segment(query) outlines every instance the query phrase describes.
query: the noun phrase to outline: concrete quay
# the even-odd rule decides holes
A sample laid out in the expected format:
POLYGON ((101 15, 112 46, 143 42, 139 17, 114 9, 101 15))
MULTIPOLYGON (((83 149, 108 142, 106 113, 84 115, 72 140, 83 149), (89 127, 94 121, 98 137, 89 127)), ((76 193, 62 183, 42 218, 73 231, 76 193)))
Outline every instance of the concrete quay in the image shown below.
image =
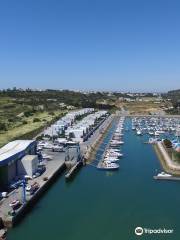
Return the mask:
MULTIPOLYGON (((53 152, 47 149, 42 152, 48 155, 53 159, 46 162, 46 171, 40 176, 34 179, 28 181, 28 186, 36 182, 39 186, 38 190, 33 194, 31 195, 26 192, 26 200, 24 203, 23 194, 23 187, 21 186, 16 189, 12 191, 8 194, 7 198, 3 198, 0 202, 0 219, 2 219, 3 225, 4 227, 8 228, 12 227, 22 219, 23 217, 31 208, 41 196, 51 185, 53 183, 60 173, 64 172, 67 168, 65 159, 66 153, 64 152, 53 152), (9 204, 14 200, 18 200, 21 202, 21 206, 15 210, 14 215, 9 213, 13 211, 9 204)), ((75 161, 73 165, 73 162, 65 176, 68 180, 83 164, 85 159, 89 160, 96 151, 98 145, 106 132, 108 128, 111 124, 115 116, 110 116, 101 121, 93 130, 92 134, 87 141, 80 143, 81 153, 81 157, 80 161, 75 161)))
POLYGON ((92 135, 90 135, 87 141, 83 142, 80 143, 81 155, 81 160, 77 162, 72 163, 70 168, 68 172, 66 173, 65 177, 67 180, 71 178, 78 169, 84 165, 85 165, 86 161, 90 161, 90 157, 92 157, 92 153, 95 153, 96 151, 97 146, 100 142, 104 134, 107 130, 109 126, 112 121, 112 116, 110 116, 107 118, 102 120, 92 131, 92 135))
POLYGON ((12 201, 16 199, 20 201, 22 204, 22 198, 23 190, 21 186, 17 189, 16 189, 9 193, 7 198, 2 199, 0 202, 0 218, 2 219, 4 226, 5 227, 10 228, 8 227, 13 227, 36 202, 39 198, 50 186, 59 174, 63 172, 65 169, 65 155, 62 151, 62 153, 52 153, 52 152, 47 154, 52 155, 53 159, 47 162, 46 167, 46 171, 40 176, 32 180, 27 181, 30 186, 33 182, 37 182, 39 185, 39 189, 32 195, 26 194, 26 202, 21 205, 16 211, 15 209, 15 213, 12 217, 9 213, 12 209, 9 205, 12 201))
POLYGON ((85 143, 84 148, 84 156, 85 162, 89 163, 90 162, 92 161, 95 154, 99 145, 101 142, 105 134, 111 125, 113 120, 114 120, 115 116, 116 115, 110 115, 103 123, 99 129, 98 128, 92 137, 91 137, 87 143, 85 143))

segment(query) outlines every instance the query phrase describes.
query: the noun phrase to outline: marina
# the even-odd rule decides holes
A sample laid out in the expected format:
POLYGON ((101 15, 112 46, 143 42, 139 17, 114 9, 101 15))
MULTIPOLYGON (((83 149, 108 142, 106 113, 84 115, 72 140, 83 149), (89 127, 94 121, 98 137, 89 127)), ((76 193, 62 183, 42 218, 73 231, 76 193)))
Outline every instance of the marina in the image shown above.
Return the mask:
POLYGON ((106 147, 102 156, 102 158, 99 162, 97 166, 98 169, 101 170, 118 170, 119 168, 119 163, 117 163, 123 155, 120 151, 120 145, 123 145, 124 143, 122 140, 123 132, 124 126, 123 128, 125 117, 124 119, 123 117, 118 120, 117 126, 112 136, 112 137, 106 147))
MULTIPOLYGON (((116 174, 123 174, 125 161, 129 158, 129 154, 135 149, 134 142, 138 141, 142 148, 146 149, 156 150, 158 156, 161 155, 160 162, 165 164, 156 166, 156 176, 153 172, 150 177, 151 181, 156 180, 171 180, 171 182, 180 180, 178 173, 179 165, 171 158, 170 154, 163 141, 167 138, 166 142, 171 143, 175 150, 179 148, 179 118, 173 118, 137 117, 129 118, 122 116, 118 113, 110 115, 105 111, 94 112, 93 109, 84 109, 64 117, 56 123, 44 131, 48 137, 47 132, 55 134, 55 132, 64 131, 66 138, 56 138, 53 142, 47 137, 37 142, 37 155, 40 161, 37 167, 37 162, 36 155, 28 155, 23 157, 21 161, 26 171, 26 179, 19 180, 10 185, 16 189, 9 193, 2 192, 1 208, 0 215, 4 229, 13 227, 24 218, 26 219, 26 213, 31 214, 30 209, 35 207, 47 192, 48 193, 52 187, 52 183, 60 180, 63 174, 68 185, 75 181, 75 173, 77 178, 82 172, 78 170, 83 166, 83 173, 86 168, 93 166, 92 171, 96 169, 100 170, 109 176, 116 174), (80 122, 75 120, 80 115, 86 114, 84 118, 82 115, 80 122), (33 163, 34 168, 31 168, 30 162, 33 163), (129 142, 132 137, 133 141, 129 142), (150 143, 146 145, 143 143, 150 143), (163 170, 166 172, 159 171, 163 170)), ((16 142, 21 145, 20 150, 24 146, 28 147, 31 152, 35 152, 36 142, 33 140, 28 142, 18 141, 16 142)), ((100 171, 97 171, 96 175, 100 174, 100 171)), ((139 165, 140 170, 143 167, 139 165)), ((157 155, 153 152, 154 157, 157 155)), ((8 149, 10 147, 4 146, 8 149)), ((139 153, 144 150, 141 149, 139 153)))
POLYGON ((45 0, 19 1, 1 1, 1 24, 0 53, 1 67, 0 76, 1 80, 0 95, 0 240, 142 240, 180 240, 180 90, 180 40, 179 24, 180 20, 180 1, 132 1, 106 1, 102 0, 98 1, 56 1, 45 0))
MULTIPOLYGON (((3 227, 8 228, 13 226, 21 220, 31 207, 34 207, 34 205, 55 180, 59 177, 61 173, 65 172, 65 179, 71 178, 80 167, 84 165, 87 146, 91 146, 91 145, 95 136, 98 143, 101 136, 100 132, 108 127, 112 120, 112 118, 104 117, 98 122, 91 129, 86 140, 79 143, 78 142, 62 139, 60 145, 56 139, 56 143, 52 143, 52 141, 47 140, 39 141, 37 145, 35 141, 18 141, 10 143, 11 147, 8 145, 1 149, 1 158, 7 157, 4 152, 13 159, 14 154, 19 154, 20 158, 17 164, 24 164, 23 168, 19 166, 18 172, 23 171, 19 177, 20 178, 9 185, 13 189, 8 192, 2 192, 2 198, 0 202, 1 207, 0 210, 0 216, 3 227), (26 155, 22 159, 22 150, 27 152, 27 148, 30 154, 37 152, 38 155, 26 155), (23 163, 23 159, 27 159, 29 161, 23 163), (28 164, 33 163, 33 167, 28 164), (27 175, 23 175, 27 171, 27 175)), ((12 170, 8 173, 15 174, 12 170)), ((98 120, 97 114, 95 119, 98 120)), ((5 160, 1 160, 1 162, 5 162, 5 160)), ((98 116, 101 116, 101 112, 98 116)))
MULTIPOLYGON (((154 181, 153 177, 156 172, 162 172, 162 168, 152 146, 143 144, 140 138, 132 131, 124 131, 123 141, 126 143, 122 146, 123 158, 119 171, 96 171, 96 169, 88 165, 81 171, 80 170, 75 178, 67 182, 61 178, 57 180, 54 184, 37 203, 36 207, 24 218, 22 222, 8 232, 8 239, 11 240, 21 239, 26 234, 26 239, 47 239, 52 238, 56 240, 60 237, 64 240, 75 239, 82 240, 85 233, 87 239, 117 239, 120 235, 125 239, 131 239, 135 226, 153 226, 171 228, 173 225, 174 231, 172 239, 178 239, 180 226, 177 213, 180 199, 179 182, 170 181, 166 182, 162 181, 154 181), (69 222, 69 219, 73 219, 75 216, 77 221, 69 222), (93 232, 90 227, 93 221, 94 226, 93 232), (169 218, 165 218, 164 211, 169 218), (53 232, 47 230, 53 228, 53 232), (107 205, 112 207, 107 209, 107 205), (69 227, 71 227, 71 231, 68 231, 69 227)), ((95 161, 99 161, 107 145, 110 141, 117 126, 115 120, 100 145, 96 156, 95 161)), ((131 120, 126 118, 124 128, 131 128, 131 120)))

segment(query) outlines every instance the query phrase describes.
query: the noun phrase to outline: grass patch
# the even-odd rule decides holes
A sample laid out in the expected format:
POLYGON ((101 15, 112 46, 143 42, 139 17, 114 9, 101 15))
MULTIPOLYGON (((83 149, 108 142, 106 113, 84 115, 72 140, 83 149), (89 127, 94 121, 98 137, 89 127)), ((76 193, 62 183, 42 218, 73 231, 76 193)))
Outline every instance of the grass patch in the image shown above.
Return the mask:
POLYGON ((54 121, 64 113, 65 112, 59 111, 54 111, 54 115, 49 115, 49 112, 47 112, 37 113, 32 116, 27 118, 23 118, 23 120, 22 125, 13 127, 12 129, 8 130, 5 132, 1 132, 0 135, 0 146, 2 146, 8 142, 26 135, 27 134, 33 132, 36 134, 38 134, 39 133, 34 130, 37 130, 42 131, 48 124, 54 121), (36 118, 39 119, 36 123, 36 120, 34 123, 34 119, 36 118), (46 122, 42 120, 46 118, 46 122))

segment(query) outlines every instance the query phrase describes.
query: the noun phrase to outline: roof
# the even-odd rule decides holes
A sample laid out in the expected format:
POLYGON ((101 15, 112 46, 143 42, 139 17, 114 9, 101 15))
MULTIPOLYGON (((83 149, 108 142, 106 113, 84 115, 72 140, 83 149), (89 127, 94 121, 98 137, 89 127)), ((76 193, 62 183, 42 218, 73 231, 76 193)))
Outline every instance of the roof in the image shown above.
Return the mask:
POLYGON ((23 158, 24 154, 23 151, 24 151, 32 144, 36 142, 33 140, 16 140, 11 142, 10 142, 1 148, 0 149, 0 165, 7 164, 11 159, 12 161, 12 157, 16 155, 21 153, 23 158))
POLYGON ((21 161, 31 161, 35 159, 37 159, 38 156, 36 155, 25 155, 22 159, 21 161))

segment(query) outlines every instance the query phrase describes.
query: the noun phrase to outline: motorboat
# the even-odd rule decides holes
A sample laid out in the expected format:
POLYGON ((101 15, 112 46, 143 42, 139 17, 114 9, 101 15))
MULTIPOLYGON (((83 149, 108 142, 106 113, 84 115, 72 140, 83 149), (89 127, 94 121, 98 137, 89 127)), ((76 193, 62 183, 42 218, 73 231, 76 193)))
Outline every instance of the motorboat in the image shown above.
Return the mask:
POLYGON ((97 168, 100 170, 115 170, 119 169, 119 164, 110 162, 102 162, 100 165, 99 164, 97 168))
POLYGON ((112 145, 120 145, 125 143, 123 141, 115 140, 111 140, 110 143, 112 145))
POLYGON ((137 130, 137 135, 142 135, 142 131, 141 130, 137 130))
POLYGON ((107 156, 114 157, 122 157, 124 155, 121 153, 115 152, 111 152, 107 151, 105 155, 107 156))
POLYGON ((113 157, 106 157, 105 156, 104 161, 108 162, 107 161, 111 162, 115 162, 119 161, 119 158, 113 157))
POLYGON ((172 177, 172 175, 164 172, 160 172, 162 173, 158 173, 157 176, 158 177, 164 178, 168 177, 172 177))
POLYGON ((161 135, 159 134, 158 131, 155 131, 154 135, 157 136, 161 135))

